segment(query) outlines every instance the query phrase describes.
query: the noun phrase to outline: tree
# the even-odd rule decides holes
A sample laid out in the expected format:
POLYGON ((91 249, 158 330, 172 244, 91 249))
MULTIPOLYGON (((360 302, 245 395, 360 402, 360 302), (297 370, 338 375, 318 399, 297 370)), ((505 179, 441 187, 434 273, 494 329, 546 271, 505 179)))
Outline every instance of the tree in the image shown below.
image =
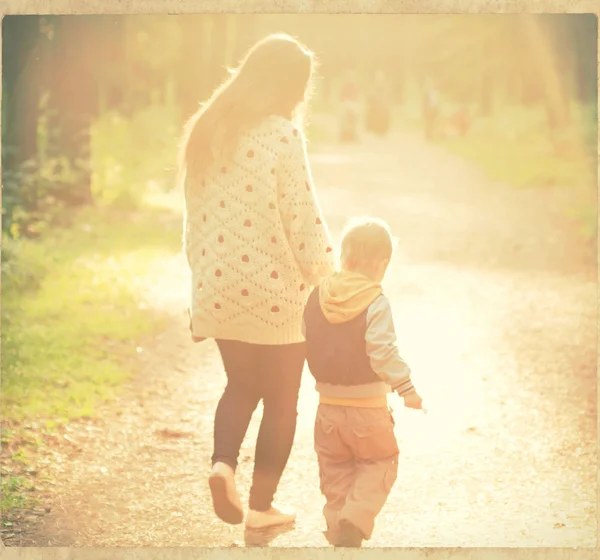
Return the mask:
POLYGON ((38 151, 38 121, 40 94, 39 69, 40 65, 40 16, 6 16, 3 20, 2 84, 3 88, 2 111, 2 182, 3 186, 2 201, 2 229, 14 235, 27 228, 29 218, 26 214, 38 204, 38 186, 34 179, 24 183, 24 170, 34 170, 37 161, 38 151), (20 223, 14 225, 14 212, 19 207, 28 212, 21 212, 20 223))
POLYGON ((593 14, 574 14, 568 16, 570 27, 570 43, 575 54, 575 92, 578 99, 583 103, 591 103, 596 105, 597 101, 597 32, 598 18, 593 14))
POLYGON ((53 34, 49 44, 48 59, 47 85, 49 93, 49 131, 53 134, 48 148, 50 158, 61 159, 67 163, 69 173, 65 173, 65 180, 56 185, 55 194, 69 206, 83 205, 92 203, 90 158, 91 154, 90 132, 93 117, 98 113, 98 67, 96 63, 96 49, 101 48, 101 34, 94 16, 52 16, 53 34))
POLYGON ((209 91, 203 86, 206 82, 206 76, 208 72, 210 36, 212 31, 212 21, 209 16, 190 15, 183 18, 181 22, 182 47, 176 74, 177 96, 183 117, 186 121, 196 110, 199 102, 209 91))
POLYGON ((2 112, 3 120, 2 132, 3 140, 2 158, 3 170, 16 171, 19 166, 27 161, 37 159, 37 133, 40 91, 39 73, 40 69, 40 16, 27 16, 5 16, 2 23, 3 48, 2 62, 3 108, 2 112))

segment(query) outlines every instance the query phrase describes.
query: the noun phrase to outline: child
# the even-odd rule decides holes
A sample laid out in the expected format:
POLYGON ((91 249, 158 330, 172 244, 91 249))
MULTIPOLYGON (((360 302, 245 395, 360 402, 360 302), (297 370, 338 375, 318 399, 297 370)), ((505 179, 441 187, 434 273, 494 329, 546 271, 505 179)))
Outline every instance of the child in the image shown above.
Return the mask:
POLYGON ((308 364, 321 397, 315 423, 315 448, 318 458, 321 488, 327 502, 323 510, 327 525, 326 537, 333 546, 361 546, 362 541, 371 537, 375 519, 384 505, 397 476, 399 450, 393 429, 394 421, 387 403, 387 393, 394 391, 403 397, 405 407, 422 409, 422 400, 412 385, 409 368, 398 353, 390 305, 380 286, 391 258, 393 246, 388 224, 376 219, 359 219, 351 222, 344 233, 341 245, 341 271, 333 274, 311 293, 304 312, 304 327, 308 364))

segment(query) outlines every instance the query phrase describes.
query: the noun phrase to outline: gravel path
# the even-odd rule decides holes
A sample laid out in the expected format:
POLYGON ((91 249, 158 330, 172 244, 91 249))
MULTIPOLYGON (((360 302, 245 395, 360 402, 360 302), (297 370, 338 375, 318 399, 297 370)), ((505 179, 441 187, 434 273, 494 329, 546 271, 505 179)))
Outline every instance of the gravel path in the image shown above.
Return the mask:
MULTIPOLYGON (((399 136, 392 141, 370 140, 358 147, 320 147, 311 157, 324 211, 336 236, 348 215, 373 214, 389 220, 400 246, 383 286, 394 305, 401 350, 415 371, 415 382, 431 405, 428 417, 402 408, 400 399, 392 402, 401 452, 399 477, 367 547, 596 547, 597 460, 596 285, 595 248, 579 244, 563 216, 569 193, 558 190, 520 190, 490 183, 470 165, 411 136, 399 136)), ((173 325, 139 350, 142 372, 116 402, 106 406, 98 419, 74 424, 47 454, 47 469, 56 477, 48 496, 51 511, 21 544, 72 546, 325 546, 316 460, 312 447, 312 427, 317 400, 309 373, 304 376, 296 441, 277 499, 298 509, 299 519, 294 529, 282 534, 247 535, 242 528, 223 525, 212 512, 206 479, 212 445, 213 412, 225 382, 215 343, 190 344, 184 312, 187 272, 181 256, 157 264, 157 276, 150 287, 154 303, 174 312, 173 325)), ((252 467, 252 452, 261 411, 256 412, 241 457, 238 488, 247 497, 252 467)))

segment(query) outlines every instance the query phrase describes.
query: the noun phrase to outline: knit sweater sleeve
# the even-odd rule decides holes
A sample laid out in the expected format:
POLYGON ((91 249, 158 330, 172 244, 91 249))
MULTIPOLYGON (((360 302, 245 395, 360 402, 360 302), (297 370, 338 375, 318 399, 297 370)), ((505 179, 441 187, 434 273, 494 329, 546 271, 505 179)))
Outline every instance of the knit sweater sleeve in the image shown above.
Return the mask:
POLYGON ((367 328, 365 336, 367 350, 373 370, 401 396, 405 396, 415 390, 411 380, 411 371, 408 365, 399 354, 391 309, 388 299, 381 294, 370 306, 367 313, 367 328))
POLYGON ((278 163, 278 185, 279 207, 282 220, 291 247, 305 279, 310 286, 315 286, 335 270, 335 261, 331 236, 323 215, 316 195, 307 154, 305 139, 290 123, 280 140, 282 147, 278 163))

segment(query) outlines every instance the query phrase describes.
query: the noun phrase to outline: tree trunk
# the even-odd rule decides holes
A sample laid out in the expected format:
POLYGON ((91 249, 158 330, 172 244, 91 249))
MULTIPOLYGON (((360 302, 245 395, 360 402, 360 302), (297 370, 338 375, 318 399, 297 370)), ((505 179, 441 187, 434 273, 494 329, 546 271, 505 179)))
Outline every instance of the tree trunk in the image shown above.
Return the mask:
POLYGON ((182 46, 181 61, 177 66, 176 85, 178 102, 182 112, 183 119, 188 120, 198 108, 199 102, 206 97, 202 87, 203 76, 206 74, 205 63, 207 56, 205 45, 207 40, 207 33, 211 33, 207 27, 206 16, 192 15, 181 19, 182 46))
POLYGON ((481 87, 480 108, 482 116, 489 116, 492 114, 493 106, 493 81, 491 73, 488 71, 484 71, 481 83, 481 87))
POLYGON ((529 14, 522 15, 522 23, 529 39, 529 45, 538 65, 539 79, 543 86, 548 122, 551 133, 563 128, 570 123, 569 105, 564 85, 561 78, 556 60, 557 53, 551 39, 553 20, 548 19, 544 20, 529 14))
POLYGON ((211 92, 226 78, 227 74, 226 66, 228 63, 227 57, 228 29, 228 22, 227 20, 230 16, 226 14, 212 14, 213 26, 214 26, 211 34, 210 55, 210 72, 207 77, 207 85, 209 92, 211 92))
POLYGON ((2 63, 3 71, 2 80, 3 84, 2 161, 3 171, 16 171, 23 162, 37 159, 37 134, 40 92, 40 47, 39 16, 5 16, 2 26, 3 47, 2 63))
POLYGON ((227 14, 222 16, 226 18, 225 25, 226 25, 224 59, 224 63, 228 68, 234 66, 236 62, 234 56, 236 51, 238 32, 239 34, 238 25, 238 14, 227 14))
POLYGON ((86 16, 56 16, 54 20, 55 26, 55 42, 51 57, 52 61, 49 87, 51 112, 50 127, 55 135, 55 140, 51 145, 51 156, 66 158, 71 169, 75 174, 75 184, 67 177, 57 185, 57 195, 71 207, 93 203, 91 188, 91 154, 90 131, 93 116, 97 113, 98 102, 94 48, 101 48, 93 22, 86 16))
POLYGON ((120 112, 124 111, 126 99, 125 92, 124 76, 127 72, 126 60, 125 37, 126 28, 125 23, 125 16, 95 16, 99 18, 96 23, 98 30, 97 38, 101 41, 94 55, 98 77, 97 81, 98 91, 98 96, 103 98, 103 110, 116 110, 120 112))
POLYGON ((576 85, 577 97, 580 102, 586 104, 592 103, 595 105, 597 101, 597 24, 598 20, 594 14, 581 14, 574 16, 569 16, 573 19, 571 27, 572 40, 575 46, 575 59, 576 85))

